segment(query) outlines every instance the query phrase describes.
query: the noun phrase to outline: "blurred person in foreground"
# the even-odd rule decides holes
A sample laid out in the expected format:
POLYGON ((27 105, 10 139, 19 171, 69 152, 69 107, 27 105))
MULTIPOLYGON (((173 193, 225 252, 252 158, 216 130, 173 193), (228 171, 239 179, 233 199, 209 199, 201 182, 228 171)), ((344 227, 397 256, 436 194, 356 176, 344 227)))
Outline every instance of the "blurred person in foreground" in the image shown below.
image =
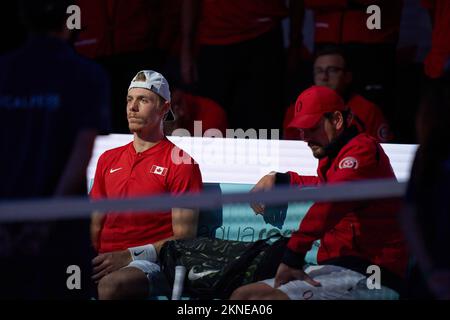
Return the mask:
POLYGON ((448 79, 433 80, 427 85, 417 117, 416 125, 419 143, 412 169, 407 191, 402 219, 405 234, 416 263, 411 272, 408 292, 411 298, 427 298, 450 299, 450 256, 447 251, 450 246, 450 203, 449 199, 450 189, 450 133, 448 128, 450 123, 450 87, 448 79))
MULTIPOLYGON (((20 4, 21 14, 29 33, 28 41, 20 48, 0 58, 0 128, 1 136, 0 145, 4 153, 0 160, 1 175, 0 194, 1 200, 87 195, 86 170, 97 134, 109 132, 109 87, 106 74, 99 66, 77 55, 70 46, 71 31, 66 28, 67 8, 72 2, 57 0, 22 0, 20 4)), ((0 297, 9 299, 72 298, 88 298, 90 265, 89 219, 47 221, 39 216, 39 222, 0 223, 0 297), (66 269, 72 265, 80 267, 79 288, 71 290, 66 283, 70 275, 66 269)))

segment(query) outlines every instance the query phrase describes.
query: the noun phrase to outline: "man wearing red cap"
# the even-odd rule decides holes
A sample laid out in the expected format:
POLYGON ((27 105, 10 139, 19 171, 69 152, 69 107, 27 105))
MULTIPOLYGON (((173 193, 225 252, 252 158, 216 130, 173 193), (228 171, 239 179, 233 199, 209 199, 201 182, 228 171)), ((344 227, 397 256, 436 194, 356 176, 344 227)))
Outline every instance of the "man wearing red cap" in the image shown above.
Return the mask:
MULTIPOLYGON (((380 108, 375 104, 355 92, 353 88, 353 66, 348 62, 348 58, 340 47, 329 45, 316 53, 313 75, 315 85, 325 86, 334 90, 343 98, 345 103, 352 112, 353 116, 352 121, 350 125, 354 124, 360 131, 364 131, 376 139, 379 143, 386 143, 393 139, 393 135, 385 118, 380 108)), ((295 128, 288 128, 294 116, 295 110, 294 102, 286 111, 283 123, 284 130, 283 135, 284 139, 290 139, 297 140, 299 136, 299 131, 295 128)))
MULTIPOLYGON (((232 295, 232 299, 357 299, 362 285, 366 288, 366 279, 370 265, 376 265, 381 271, 381 287, 386 294, 393 294, 393 290, 400 291, 408 260, 403 237, 397 224, 397 212, 399 205, 398 200, 385 200, 381 201, 361 201, 334 203, 315 203, 309 210, 301 222, 298 230, 293 233, 277 271, 275 278, 238 288, 232 295), (318 266, 304 267, 304 257, 318 238, 321 242, 317 257, 318 266)), ((312 150, 314 157, 319 158, 318 176, 303 176, 293 172, 268 174, 257 183, 252 191, 267 190, 280 183, 287 183, 301 187, 314 185, 370 179, 395 178, 388 158, 376 140, 365 133, 359 133, 355 127, 347 125, 351 120, 342 99, 334 90, 321 86, 313 86, 302 93, 297 100, 295 107, 295 116, 290 125, 300 130, 303 139, 312 150)), ((252 208, 256 213, 264 214, 265 205, 253 203, 252 208)))

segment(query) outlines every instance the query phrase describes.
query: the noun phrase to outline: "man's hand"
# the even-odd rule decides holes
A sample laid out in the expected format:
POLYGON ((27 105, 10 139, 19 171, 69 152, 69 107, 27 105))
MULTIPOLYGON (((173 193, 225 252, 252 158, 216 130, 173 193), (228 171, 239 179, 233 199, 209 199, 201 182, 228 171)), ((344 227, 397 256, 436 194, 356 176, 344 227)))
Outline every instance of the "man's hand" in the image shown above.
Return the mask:
POLYGON ((275 288, 277 288, 282 285, 291 281, 296 280, 301 280, 306 282, 313 286, 321 286, 320 282, 315 281, 307 274, 303 270, 299 269, 292 268, 282 263, 281 263, 278 268, 275 278, 274 284, 275 288))
MULTIPOLYGON (((271 172, 259 180, 256 184, 251 190, 250 192, 265 191, 271 190, 275 184, 275 177, 276 172, 271 172)), ((253 203, 252 202, 251 207, 257 215, 258 214, 264 214, 265 206, 263 203, 253 203)))
POLYGON ((93 274, 92 279, 97 283, 102 277, 127 265, 133 260, 129 251, 130 250, 124 250, 122 251, 118 251, 101 254, 96 257, 92 260, 93 268, 93 274))

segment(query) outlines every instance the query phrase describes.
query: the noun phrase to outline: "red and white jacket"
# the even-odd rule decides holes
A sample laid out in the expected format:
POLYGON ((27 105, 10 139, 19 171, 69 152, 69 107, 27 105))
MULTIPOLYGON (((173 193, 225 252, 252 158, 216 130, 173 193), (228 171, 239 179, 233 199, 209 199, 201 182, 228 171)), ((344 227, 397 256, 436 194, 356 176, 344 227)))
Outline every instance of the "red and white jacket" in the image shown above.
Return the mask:
MULTIPOLYGON (((361 272, 367 272, 361 267, 374 264, 387 271, 401 277, 405 274, 408 258, 404 240, 397 219, 400 203, 400 199, 383 199, 383 201, 366 200, 364 201, 315 203, 309 210, 301 222, 298 230, 293 233, 288 245, 282 262, 297 269, 303 266, 305 255, 315 241, 319 238, 321 242, 317 258, 318 264, 329 264, 340 265, 361 272)), ((371 179, 395 178, 389 159, 379 144, 371 137, 364 133, 357 133, 356 129, 352 127, 343 134, 335 145, 332 154, 320 160, 317 172, 319 177, 309 176, 303 176, 293 172, 277 175, 277 180, 288 179, 291 185, 298 185, 299 187, 371 179)))

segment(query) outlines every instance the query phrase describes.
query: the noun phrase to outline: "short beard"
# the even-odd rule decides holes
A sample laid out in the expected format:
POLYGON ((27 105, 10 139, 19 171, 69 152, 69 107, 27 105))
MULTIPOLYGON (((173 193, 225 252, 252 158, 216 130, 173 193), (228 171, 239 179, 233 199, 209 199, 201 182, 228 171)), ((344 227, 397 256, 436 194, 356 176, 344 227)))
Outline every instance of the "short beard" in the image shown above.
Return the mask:
POLYGON ((130 133, 135 134, 133 133, 137 133, 141 131, 140 130, 136 128, 133 128, 133 127, 129 125, 129 128, 128 126, 130 133))
POLYGON ((317 151, 318 151, 318 155, 313 152, 313 156, 319 160, 328 156, 332 150, 336 142, 337 138, 334 138, 330 143, 325 146, 321 146, 317 151))
POLYGON ((324 147, 320 147, 320 149, 315 152, 313 150, 313 156, 318 159, 320 160, 321 159, 327 156, 326 149, 324 147))

